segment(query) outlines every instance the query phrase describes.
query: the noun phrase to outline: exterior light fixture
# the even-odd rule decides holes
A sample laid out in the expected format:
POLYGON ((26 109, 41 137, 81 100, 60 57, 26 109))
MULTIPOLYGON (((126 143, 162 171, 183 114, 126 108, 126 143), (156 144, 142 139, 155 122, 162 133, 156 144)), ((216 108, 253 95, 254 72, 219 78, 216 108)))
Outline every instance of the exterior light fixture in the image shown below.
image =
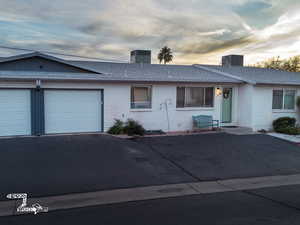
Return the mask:
POLYGON ((221 88, 217 88, 216 91, 216 96, 221 96, 222 95, 222 91, 221 88))
POLYGON ((36 89, 39 90, 40 90, 41 86, 41 80, 36 80, 36 89))

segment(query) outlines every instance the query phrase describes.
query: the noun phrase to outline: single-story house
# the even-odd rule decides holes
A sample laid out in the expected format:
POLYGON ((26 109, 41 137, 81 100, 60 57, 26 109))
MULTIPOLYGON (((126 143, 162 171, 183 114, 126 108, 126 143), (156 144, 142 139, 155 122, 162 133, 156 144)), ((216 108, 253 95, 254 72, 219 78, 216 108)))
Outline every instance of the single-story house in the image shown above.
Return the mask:
POLYGON ((113 124, 115 119, 125 120, 129 118, 137 120, 148 130, 180 131, 192 129, 192 115, 212 115, 213 119, 220 120, 222 126, 236 126, 247 127, 255 130, 272 128, 272 121, 279 117, 286 116, 297 117, 296 98, 299 94, 300 84, 300 74, 269 69, 256 68, 243 66, 243 56, 233 55, 223 57, 223 64, 218 66, 206 65, 161 65, 149 63, 149 56, 147 51, 135 51, 131 63, 119 63, 109 62, 68 60, 37 52, 9 57, 0 59, 0 136, 21 135, 38 135, 58 133, 89 132, 106 132, 113 124))

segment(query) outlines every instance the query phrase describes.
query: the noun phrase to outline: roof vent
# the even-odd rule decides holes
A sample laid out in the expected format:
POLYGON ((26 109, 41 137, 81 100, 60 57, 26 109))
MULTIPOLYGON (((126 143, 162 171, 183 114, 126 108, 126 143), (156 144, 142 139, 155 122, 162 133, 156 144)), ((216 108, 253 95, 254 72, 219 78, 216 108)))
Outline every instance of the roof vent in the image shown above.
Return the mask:
POLYGON ((244 64, 244 56, 242 55, 226 55, 228 56, 223 56, 222 59, 222 66, 243 66, 244 64))
POLYGON ((130 56, 130 62, 133 63, 140 63, 151 64, 151 51, 149 50, 133 50, 135 51, 131 51, 130 56))

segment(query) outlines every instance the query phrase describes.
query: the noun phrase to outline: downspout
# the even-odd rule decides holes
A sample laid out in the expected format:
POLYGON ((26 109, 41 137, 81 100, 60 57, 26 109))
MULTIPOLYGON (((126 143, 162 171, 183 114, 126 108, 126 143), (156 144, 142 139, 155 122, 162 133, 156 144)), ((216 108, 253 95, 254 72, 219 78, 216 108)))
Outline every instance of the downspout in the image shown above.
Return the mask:
POLYGON ((171 100, 170 99, 166 99, 163 103, 160 104, 161 108, 162 111, 162 105, 166 106, 165 107, 166 112, 167 124, 168 128, 168 132, 170 132, 170 121, 169 117, 168 104, 170 104, 171 100))

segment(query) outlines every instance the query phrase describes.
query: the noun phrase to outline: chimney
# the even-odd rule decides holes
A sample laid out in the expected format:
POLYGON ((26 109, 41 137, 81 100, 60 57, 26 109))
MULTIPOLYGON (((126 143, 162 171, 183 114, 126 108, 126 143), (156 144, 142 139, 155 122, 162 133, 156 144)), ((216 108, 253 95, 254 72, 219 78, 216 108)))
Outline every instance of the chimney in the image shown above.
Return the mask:
POLYGON ((244 64, 244 56, 242 55, 226 55, 228 56, 223 56, 222 59, 222 66, 243 66, 244 64))
POLYGON ((130 56, 130 63, 140 63, 151 64, 151 51, 149 50, 133 50, 135 51, 131 51, 130 56))

